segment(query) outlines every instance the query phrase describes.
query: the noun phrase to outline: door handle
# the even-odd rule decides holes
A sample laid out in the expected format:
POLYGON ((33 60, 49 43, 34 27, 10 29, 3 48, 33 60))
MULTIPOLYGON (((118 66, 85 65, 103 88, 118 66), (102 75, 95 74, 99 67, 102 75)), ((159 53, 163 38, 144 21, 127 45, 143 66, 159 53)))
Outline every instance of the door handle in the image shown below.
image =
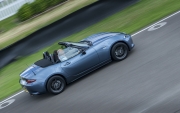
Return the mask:
POLYGON ((106 49, 106 46, 105 46, 101 49, 106 49))
POLYGON ((70 62, 66 62, 64 66, 66 66, 70 64, 70 62))

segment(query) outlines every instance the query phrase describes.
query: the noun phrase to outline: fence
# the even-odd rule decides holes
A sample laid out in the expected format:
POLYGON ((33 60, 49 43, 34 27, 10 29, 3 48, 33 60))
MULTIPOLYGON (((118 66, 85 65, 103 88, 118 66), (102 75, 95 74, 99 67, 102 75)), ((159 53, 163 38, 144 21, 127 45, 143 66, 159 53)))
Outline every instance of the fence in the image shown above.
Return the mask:
POLYGON ((23 5, 26 3, 32 2, 35 0, 0 0, 0 21, 9 17, 17 13, 18 9, 23 5))

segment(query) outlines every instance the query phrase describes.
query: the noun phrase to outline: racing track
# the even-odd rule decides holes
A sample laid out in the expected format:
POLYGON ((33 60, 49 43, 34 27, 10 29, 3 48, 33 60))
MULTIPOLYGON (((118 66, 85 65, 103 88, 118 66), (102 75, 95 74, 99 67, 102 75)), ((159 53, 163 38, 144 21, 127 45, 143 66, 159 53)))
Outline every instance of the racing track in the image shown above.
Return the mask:
POLYGON ((112 63, 90 74, 75 82, 68 86, 66 90, 61 94, 55 96, 47 95, 35 96, 31 97, 31 96, 24 92, 14 97, 15 102, 1 110, 0 109, 0 113, 180 113, 180 77, 179 75, 180 71, 179 66, 180 68, 180 51, 179 53, 180 45, 180 23, 179 19, 180 17, 180 13, 168 19, 161 22, 168 22, 162 27, 157 30, 158 26, 154 27, 151 31, 146 30, 140 33, 133 36, 134 42, 136 45, 134 49, 130 54, 128 58, 122 62, 112 63))

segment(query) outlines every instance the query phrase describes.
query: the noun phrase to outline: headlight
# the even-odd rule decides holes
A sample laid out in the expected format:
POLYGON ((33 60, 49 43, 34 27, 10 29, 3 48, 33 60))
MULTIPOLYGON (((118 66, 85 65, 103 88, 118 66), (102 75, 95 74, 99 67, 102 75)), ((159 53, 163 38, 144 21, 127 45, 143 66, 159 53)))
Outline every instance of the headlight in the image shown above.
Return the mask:
POLYGON ((126 34, 125 33, 124 38, 127 38, 132 37, 130 35, 126 34))

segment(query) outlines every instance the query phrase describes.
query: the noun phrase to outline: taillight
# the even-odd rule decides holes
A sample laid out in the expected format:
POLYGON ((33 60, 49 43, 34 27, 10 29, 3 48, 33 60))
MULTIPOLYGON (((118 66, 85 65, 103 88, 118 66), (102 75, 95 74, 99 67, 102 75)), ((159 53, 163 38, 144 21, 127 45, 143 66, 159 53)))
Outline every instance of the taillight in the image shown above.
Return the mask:
POLYGON ((35 79, 26 79, 27 84, 30 83, 32 83, 36 81, 35 79))

